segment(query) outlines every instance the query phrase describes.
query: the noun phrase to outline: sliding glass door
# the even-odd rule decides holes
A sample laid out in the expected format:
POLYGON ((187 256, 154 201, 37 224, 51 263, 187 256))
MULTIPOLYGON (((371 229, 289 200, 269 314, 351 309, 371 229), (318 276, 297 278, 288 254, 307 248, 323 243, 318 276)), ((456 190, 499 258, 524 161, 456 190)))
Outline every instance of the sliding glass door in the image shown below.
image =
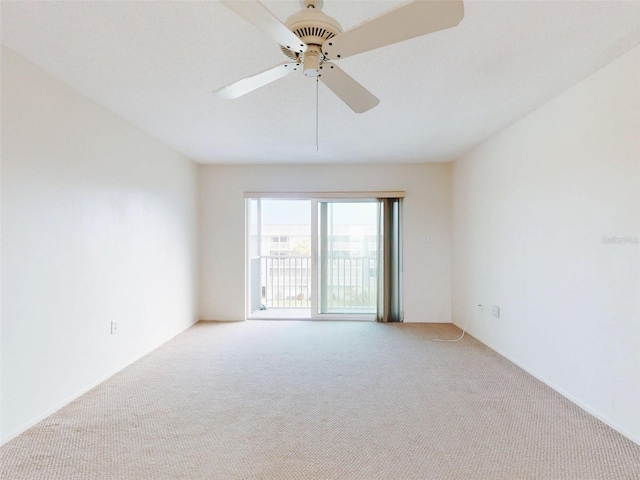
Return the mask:
POLYGON ((397 217, 390 216, 386 201, 375 198, 321 199, 247 198, 246 307, 248 318, 299 319, 352 319, 390 321, 401 316, 398 301, 401 290, 399 281, 388 274, 398 262, 399 237, 389 237, 388 232, 398 230, 397 217), (386 305, 391 305, 392 313, 387 313, 386 305))
POLYGON ((318 215, 318 262, 319 266, 318 277, 318 315, 330 314, 337 315, 375 315, 377 306, 378 232, 379 206, 376 200, 362 200, 358 201, 317 201, 318 215))
POLYGON ((253 198, 247 200, 247 294, 247 312, 249 318, 311 318, 312 278, 311 243, 311 200, 267 199, 253 198))

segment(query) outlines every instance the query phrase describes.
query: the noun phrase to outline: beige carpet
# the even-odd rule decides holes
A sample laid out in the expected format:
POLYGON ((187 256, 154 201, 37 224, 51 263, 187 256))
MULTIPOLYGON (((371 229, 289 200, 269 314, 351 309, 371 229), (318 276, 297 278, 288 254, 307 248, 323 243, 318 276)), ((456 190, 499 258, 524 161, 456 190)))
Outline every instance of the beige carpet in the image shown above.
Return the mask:
POLYGON ((360 322, 277 322, 257 321, 231 324, 200 323, 12 441, 0 448, 1 479, 524 479, 640 479, 640 448, 472 338, 451 344, 430 342, 431 336, 455 337, 460 331, 450 325, 388 325, 360 322))

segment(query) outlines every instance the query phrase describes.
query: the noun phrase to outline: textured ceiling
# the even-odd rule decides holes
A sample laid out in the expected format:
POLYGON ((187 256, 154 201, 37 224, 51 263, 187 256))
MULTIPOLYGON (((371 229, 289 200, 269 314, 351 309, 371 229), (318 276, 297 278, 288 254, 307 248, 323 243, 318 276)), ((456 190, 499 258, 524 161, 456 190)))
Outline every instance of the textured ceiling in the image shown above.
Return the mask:
MULTIPOLYGON (((340 66, 381 99, 378 107, 361 115, 353 113, 323 85, 319 85, 319 148, 316 152, 316 81, 296 73, 236 100, 224 100, 213 95, 211 90, 286 60, 275 43, 216 1, 114 2, 49 1, 45 2, 2 2, 2 43, 41 68, 199 163, 408 162, 450 161, 640 43, 640 2, 592 1, 470 1, 465 2, 465 18, 458 27, 339 61, 340 66)), ((324 12, 336 18, 346 29, 404 2, 386 1, 378 2, 325 0, 324 12)), ((298 1, 267 1, 263 3, 282 21, 298 10, 298 1)))

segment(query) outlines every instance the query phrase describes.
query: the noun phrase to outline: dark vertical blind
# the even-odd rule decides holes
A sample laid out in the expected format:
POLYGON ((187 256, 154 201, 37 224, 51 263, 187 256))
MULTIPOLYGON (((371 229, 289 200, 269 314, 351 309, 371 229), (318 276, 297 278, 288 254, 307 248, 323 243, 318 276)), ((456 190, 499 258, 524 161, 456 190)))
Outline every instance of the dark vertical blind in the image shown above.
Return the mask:
POLYGON ((402 249, 402 198, 384 198, 379 200, 380 204, 379 239, 378 272, 378 302, 376 318, 377 322, 402 322, 404 314, 403 310, 402 279, 403 268, 402 249))

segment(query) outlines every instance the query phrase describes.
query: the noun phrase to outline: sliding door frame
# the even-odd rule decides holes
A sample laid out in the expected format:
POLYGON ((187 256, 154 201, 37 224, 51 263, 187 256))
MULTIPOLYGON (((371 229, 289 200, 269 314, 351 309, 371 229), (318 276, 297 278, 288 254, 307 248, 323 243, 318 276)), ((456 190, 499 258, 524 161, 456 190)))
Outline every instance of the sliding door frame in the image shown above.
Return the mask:
MULTIPOLYGON (((257 201, 257 218, 261 220, 261 205, 262 198, 252 198, 246 197, 245 200, 245 296, 245 320, 251 317, 254 311, 252 308, 252 292, 251 285, 252 278, 251 234, 252 220, 251 201, 257 201)), ((257 221, 256 225, 257 253, 258 259, 262 255, 261 228, 261 221, 257 221)), ((260 266, 259 269, 261 269, 261 262, 258 262, 260 266)), ((258 277, 261 278, 261 270, 258 277)))
MULTIPOLYGON (((258 210, 260 210, 261 200, 268 199, 293 200, 303 200, 311 202, 311 265, 312 272, 311 279, 311 320, 375 321, 376 313, 366 314, 360 314, 348 313, 344 314, 330 313, 320 313, 318 300, 320 296, 319 282, 320 272, 318 261, 319 257, 319 206, 321 202, 334 202, 338 203, 359 202, 372 202, 382 198, 404 198, 406 192, 400 191, 378 191, 356 192, 350 191, 348 192, 244 192, 245 204, 245 315, 246 320, 251 317, 251 290, 250 286, 251 268, 249 255, 250 249, 251 219, 251 200, 258 200, 258 210)), ((327 255, 322 255, 323 262, 327 255)))
MULTIPOLYGON (((378 203, 378 198, 364 196, 358 197, 353 196, 348 198, 317 198, 311 200, 312 214, 312 262, 315 268, 312 278, 312 305, 311 318, 317 320, 332 320, 375 321, 377 313, 338 313, 334 312, 324 313, 327 309, 327 278, 322 274, 328 270, 328 250, 327 246, 328 216, 325 210, 323 215, 320 209, 331 203, 378 203)), ((375 230, 379 231, 379 224, 375 230)))

